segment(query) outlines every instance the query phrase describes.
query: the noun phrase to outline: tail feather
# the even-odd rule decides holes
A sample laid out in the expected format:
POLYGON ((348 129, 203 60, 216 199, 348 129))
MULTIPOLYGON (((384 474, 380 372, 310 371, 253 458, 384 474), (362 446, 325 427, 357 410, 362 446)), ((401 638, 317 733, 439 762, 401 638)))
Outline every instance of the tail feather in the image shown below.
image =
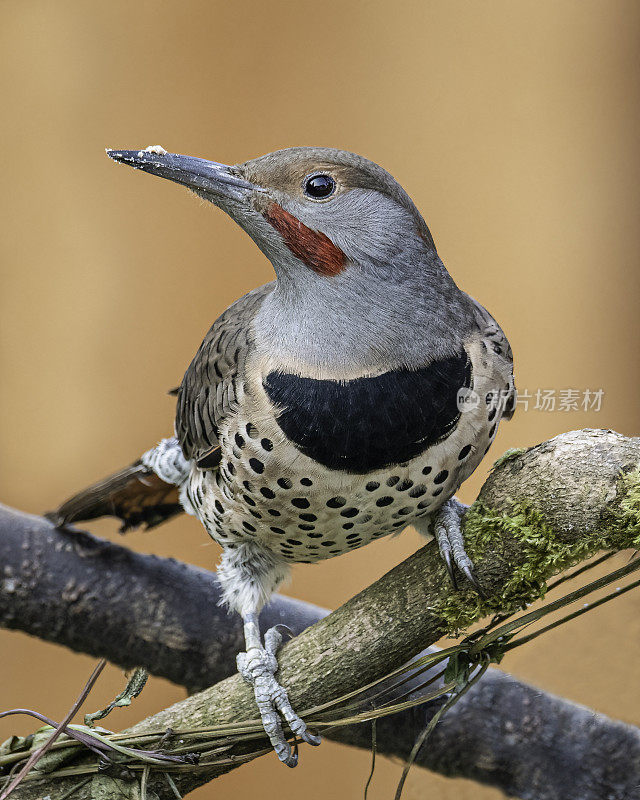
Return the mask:
POLYGON ((118 517, 122 522, 121 533, 143 525, 148 529, 154 527, 183 512, 183 508, 179 501, 179 487, 163 480, 149 467, 145 465, 141 459, 134 463, 105 479, 98 482, 67 500, 56 510, 45 515, 55 524, 60 526, 107 516, 118 517))

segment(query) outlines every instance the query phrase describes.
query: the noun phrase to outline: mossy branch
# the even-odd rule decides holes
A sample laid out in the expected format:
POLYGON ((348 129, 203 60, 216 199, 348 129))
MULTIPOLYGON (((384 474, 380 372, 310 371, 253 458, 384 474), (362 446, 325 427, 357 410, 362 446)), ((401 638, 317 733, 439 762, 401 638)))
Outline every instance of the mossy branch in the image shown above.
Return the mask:
MULTIPOLYGON (((279 657, 281 682, 288 688, 293 705, 301 711, 355 689, 390 672, 426 646, 490 613, 510 611, 544 594, 547 578, 604 549, 620 550, 638 546, 640 531, 640 442, 609 431, 587 430, 565 434, 500 462, 486 482, 466 521, 465 533, 468 551, 475 562, 477 575, 486 595, 482 600, 470 588, 454 594, 434 545, 427 545, 333 613, 285 645, 279 657)), ((236 675, 135 725, 129 731, 137 733, 206 726, 255 718, 252 693, 236 675)), ((175 783, 183 794, 236 766, 232 764, 174 774, 175 783)), ((75 795, 80 798, 105 796, 107 777, 98 775, 75 795)), ((70 790, 74 781, 65 779, 46 789, 53 800, 70 790)), ((41 795, 43 790, 25 782, 14 796, 28 800, 41 795)), ((163 799, 172 793, 160 778, 150 778, 149 788, 163 799)), ((138 797, 137 784, 124 782, 118 789, 130 797, 138 797)))

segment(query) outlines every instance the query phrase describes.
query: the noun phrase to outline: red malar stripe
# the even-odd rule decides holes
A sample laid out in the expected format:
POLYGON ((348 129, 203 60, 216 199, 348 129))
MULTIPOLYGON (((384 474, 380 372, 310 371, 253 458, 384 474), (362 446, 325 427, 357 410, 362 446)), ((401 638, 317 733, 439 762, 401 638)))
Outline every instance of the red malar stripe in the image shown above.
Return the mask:
POLYGON ((279 204, 272 202, 263 213, 268 222, 280 233, 291 252, 309 267, 319 274, 326 276, 335 276, 345 268, 345 255, 328 237, 307 227, 295 217, 287 212, 279 204))

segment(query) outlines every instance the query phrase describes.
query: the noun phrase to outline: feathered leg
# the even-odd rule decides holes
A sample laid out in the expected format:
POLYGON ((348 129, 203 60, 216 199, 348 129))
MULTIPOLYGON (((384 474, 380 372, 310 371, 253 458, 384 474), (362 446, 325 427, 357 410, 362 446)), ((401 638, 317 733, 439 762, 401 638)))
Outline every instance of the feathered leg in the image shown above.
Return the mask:
POLYGON ((224 550, 218 572, 226 603, 241 614, 243 620, 246 650, 237 655, 238 672, 252 686, 264 728, 279 759, 288 766, 293 767, 297 765, 297 758, 285 736, 281 720, 282 715, 293 734, 312 745, 320 745, 320 738, 309 733, 305 723, 293 710, 286 691, 275 678, 278 667, 276 653, 282 641, 282 635, 276 626, 269 629, 261 641, 258 620, 259 612, 274 590, 288 575, 289 565, 284 563, 270 552, 253 543, 238 544, 235 548, 224 550))

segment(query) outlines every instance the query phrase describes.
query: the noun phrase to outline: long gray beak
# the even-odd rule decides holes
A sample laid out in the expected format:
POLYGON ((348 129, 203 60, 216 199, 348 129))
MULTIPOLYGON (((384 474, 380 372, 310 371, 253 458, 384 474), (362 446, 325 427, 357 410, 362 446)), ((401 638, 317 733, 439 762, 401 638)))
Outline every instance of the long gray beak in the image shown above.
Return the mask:
POLYGON ((235 172, 233 167, 199 158, 163 152, 160 148, 149 148, 145 150, 106 150, 107 156, 116 161, 183 185, 193 190, 211 195, 211 200, 222 199, 242 200, 249 192, 259 187, 243 179, 235 172))

